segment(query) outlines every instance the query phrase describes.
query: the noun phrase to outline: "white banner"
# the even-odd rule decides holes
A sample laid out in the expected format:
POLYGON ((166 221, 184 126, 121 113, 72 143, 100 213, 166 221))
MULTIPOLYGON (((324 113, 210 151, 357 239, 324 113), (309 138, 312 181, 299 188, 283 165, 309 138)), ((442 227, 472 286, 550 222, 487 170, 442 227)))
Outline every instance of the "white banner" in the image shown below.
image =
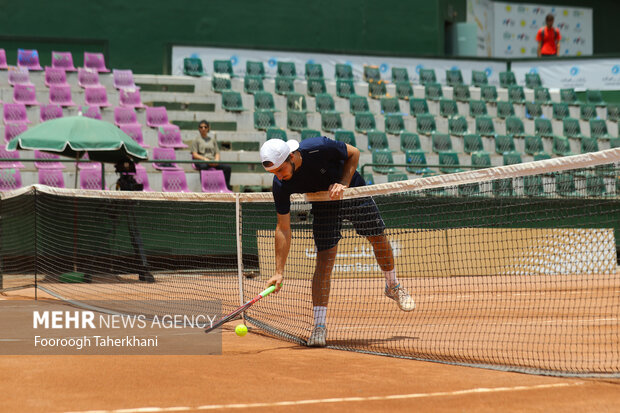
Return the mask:
POLYGON ((620 90, 620 58, 611 58, 607 59, 594 59, 543 61, 527 61, 521 62, 513 61, 511 69, 515 74, 518 83, 523 85, 526 73, 539 73, 544 87, 552 88, 573 88, 577 90, 593 89, 604 90, 620 90))
POLYGON ((205 71, 210 75, 213 71, 213 60, 232 60, 234 73, 238 76, 244 76, 247 60, 264 62, 266 76, 275 78, 278 61, 294 62, 296 66, 296 72, 299 79, 304 77, 306 63, 322 63, 325 79, 335 79, 335 67, 337 63, 352 65, 355 79, 360 81, 363 76, 363 65, 374 65, 379 67, 383 80, 391 81, 391 67, 405 67, 408 71, 411 82, 419 83, 419 70, 423 68, 435 70, 438 82, 445 84, 445 71, 451 69, 461 69, 465 83, 471 83, 471 70, 486 71, 490 84, 499 85, 499 72, 506 70, 506 64, 502 62, 448 59, 434 59, 368 56, 315 53, 289 52, 268 50, 230 49, 206 47, 172 46, 172 75, 183 75, 183 59, 187 57, 201 57, 205 71))

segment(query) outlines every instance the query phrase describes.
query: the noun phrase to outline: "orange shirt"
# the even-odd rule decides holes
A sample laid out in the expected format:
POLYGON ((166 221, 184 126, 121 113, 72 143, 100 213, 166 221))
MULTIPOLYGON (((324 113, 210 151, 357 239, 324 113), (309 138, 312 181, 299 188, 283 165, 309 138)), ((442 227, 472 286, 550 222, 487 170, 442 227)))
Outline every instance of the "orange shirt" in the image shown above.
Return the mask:
POLYGON ((536 37, 537 43, 543 41, 541 49, 541 55, 557 55, 558 50, 557 49, 556 42, 561 39, 560 31, 556 28, 552 28, 550 31, 546 26, 538 30, 536 37), (544 39, 542 34, 544 29, 544 39))

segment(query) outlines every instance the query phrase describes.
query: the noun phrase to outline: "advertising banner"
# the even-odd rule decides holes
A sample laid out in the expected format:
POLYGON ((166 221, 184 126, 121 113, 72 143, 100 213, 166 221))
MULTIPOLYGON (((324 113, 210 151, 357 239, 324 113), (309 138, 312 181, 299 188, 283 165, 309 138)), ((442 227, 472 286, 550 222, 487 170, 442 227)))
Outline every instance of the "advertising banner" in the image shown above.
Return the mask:
POLYGON ((544 87, 551 88, 573 88, 579 91, 587 89, 604 90, 620 90, 620 58, 611 58, 609 59, 584 59, 580 60, 536 61, 513 62, 511 68, 515 75, 518 83, 524 83, 525 73, 539 73, 544 87))

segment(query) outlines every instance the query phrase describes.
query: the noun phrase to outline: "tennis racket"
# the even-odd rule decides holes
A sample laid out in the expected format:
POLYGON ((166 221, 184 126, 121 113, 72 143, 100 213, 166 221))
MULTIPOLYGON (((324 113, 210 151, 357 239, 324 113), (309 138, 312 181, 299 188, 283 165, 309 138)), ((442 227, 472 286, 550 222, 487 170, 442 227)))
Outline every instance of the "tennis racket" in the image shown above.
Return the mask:
POLYGON ((209 328, 205 329, 205 333, 208 333, 219 327, 225 323, 232 320, 241 313, 246 310, 262 298, 270 294, 275 290, 276 286, 272 285, 250 300, 232 312, 225 316, 224 316, 217 322, 212 324, 209 328))

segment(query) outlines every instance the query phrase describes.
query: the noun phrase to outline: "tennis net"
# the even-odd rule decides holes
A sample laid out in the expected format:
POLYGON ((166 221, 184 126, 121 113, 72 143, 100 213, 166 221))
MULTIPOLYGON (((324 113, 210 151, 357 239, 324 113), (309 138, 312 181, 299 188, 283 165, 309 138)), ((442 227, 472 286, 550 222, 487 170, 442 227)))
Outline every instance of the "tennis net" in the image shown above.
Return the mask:
MULTIPOLYGON (((345 199, 373 198, 385 223, 399 280, 416 301, 416 310, 403 313, 384 293, 384 277, 368 241, 357 234, 350 222, 344 220, 332 274, 327 317, 328 347, 385 355, 540 374, 619 377, 620 373, 620 275, 617 271, 617 249, 620 226, 620 148, 577 156, 417 179, 346 190, 345 199)), ((220 299, 225 314, 259 293, 275 270, 274 237, 276 215, 271 194, 175 194, 69 190, 35 186, 3 194, 0 202, 2 241, 1 267, 4 289, 28 282, 60 298, 76 302, 95 300, 123 300, 125 307, 113 311, 171 311, 163 307, 135 308, 132 303, 220 299)), ((304 344, 313 326, 312 281, 317 256, 313 236, 312 202, 329 202, 322 193, 294 197, 291 212, 292 238, 283 291, 256 304, 245 315, 247 321, 274 336, 304 344)))

